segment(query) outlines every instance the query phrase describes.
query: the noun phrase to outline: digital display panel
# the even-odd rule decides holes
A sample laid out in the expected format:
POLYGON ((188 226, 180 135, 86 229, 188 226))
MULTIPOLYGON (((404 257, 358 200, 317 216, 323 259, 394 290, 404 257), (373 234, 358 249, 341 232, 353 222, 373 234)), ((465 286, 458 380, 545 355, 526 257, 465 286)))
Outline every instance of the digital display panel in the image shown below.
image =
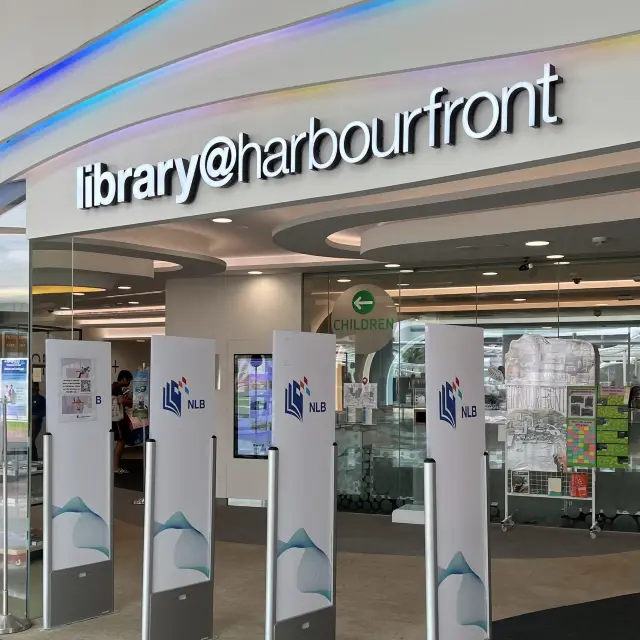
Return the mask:
POLYGON ((272 385, 273 367, 272 356, 268 354, 235 355, 234 360, 234 427, 235 431, 234 444, 234 458, 267 458, 272 436, 272 385))

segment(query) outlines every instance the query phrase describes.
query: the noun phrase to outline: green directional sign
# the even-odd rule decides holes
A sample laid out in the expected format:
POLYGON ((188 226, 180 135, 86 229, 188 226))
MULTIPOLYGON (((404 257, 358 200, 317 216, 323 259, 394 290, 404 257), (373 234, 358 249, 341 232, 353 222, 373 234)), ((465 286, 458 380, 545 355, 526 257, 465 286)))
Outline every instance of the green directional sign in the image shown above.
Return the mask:
POLYGON ((375 305, 375 296, 367 290, 360 290, 353 296, 352 303, 353 310, 357 313, 364 315, 371 313, 374 309, 375 305))

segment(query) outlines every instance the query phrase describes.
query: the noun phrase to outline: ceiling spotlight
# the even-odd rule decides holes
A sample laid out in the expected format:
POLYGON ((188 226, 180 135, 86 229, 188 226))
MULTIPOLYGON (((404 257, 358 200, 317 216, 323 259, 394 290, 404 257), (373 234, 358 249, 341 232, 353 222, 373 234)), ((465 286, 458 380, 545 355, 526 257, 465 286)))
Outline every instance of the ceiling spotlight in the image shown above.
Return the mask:
POLYGON ((140 343, 144 343, 146 341, 143 339, 137 339, 136 342, 140 343))
POLYGON ((551 330, 554 328, 551 326, 542 326, 541 329, 546 330, 551 330))
POLYGON ((83 296, 86 295, 82 292, 73 292, 73 296, 83 296))
POLYGON ((400 264, 392 263, 390 263, 385 265, 385 268, 396 268, 400 267, 400 264))
POLYGON ((65 310, 63 311, 70 310, 70 308, 65 306, 63 306, 59 308, 61 309, 59 310, 65 310))
POLYGON ((547 259, 554 260, 559 260, 565 257, 561 254, 553 254, 555 255, 550 255, 546 256, 547 259))
POLYGON ((261 271, 257 271, 258 270, 254 271, 249 271, 248 274, 251 275, 262 275, 263 272, 261 271))
POLYGON ((557 261, 559 262, 554 262, 554 265, 562 266, 569 265, 570 263, 570 261, 557 261))
POLYGON ((232 219, 223 217, 218 217, 211 220, 213 221, 211 222, 223 224, 231 223, 232 221, 232 219))
POLYGON ((131 290, 132 287, 130 286, 126 286, 122 285, 124 286, 118 286, 117 288, 120 290, 131 290))
POLYGON ((513 300, 516 302, 522 302, 526 301, 526 298, 514 298, 513 300))
POLYGON ((394 303, 394 306, 398 307, 401 305, 398 303, 394 303))
POLYGON ((598 303, 594 305, 597 307, 601 307, 608 306, 608 303, 598 303))
POLYGON ((408 283, 399 283, 398 286, 401 287, 406 287, 411 285, 408 283))
POLYGON ((137 305, 140 303, 137 301, 129 301, 128 304, 133 305, 137 305))
POLYGON ((549 241, 539 240, 535 240, 537 241, 533 241, 525 242, 526 246, 533 247, 540 247, 547 246, 551 243, 549 241))
POLYGON ((415 271, 412 269, 400 269, 399 273, 412 273, 415 271))
POLYGON ((351 279, 345 278, 341 278, 336 281, 339 283, 347 283, 351 282, 351 279))
POLYGON ((483 272, 482 276, 493 276, 498 275, 498 273, 494 271, 489 271, 487 272, 483 272))

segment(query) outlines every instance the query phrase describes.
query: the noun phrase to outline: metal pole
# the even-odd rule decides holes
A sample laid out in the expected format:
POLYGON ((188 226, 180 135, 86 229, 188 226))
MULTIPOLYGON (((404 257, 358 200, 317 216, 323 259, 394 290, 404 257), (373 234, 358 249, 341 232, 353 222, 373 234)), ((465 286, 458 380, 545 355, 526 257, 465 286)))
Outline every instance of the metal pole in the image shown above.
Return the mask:
POLYGON ((52 484, 52 437, 51 433, 44 433, 43 439, 43 534, 43 629, 51 629, 51 594, 50 590, 51 584, 52 560, 52 484))
POLYGON ((150 636, 152 581, 153 547, 154 537, 154 498, 155 440, 150 439, 146 442, 145 451, 146 464, 145 469, 145 497, 144 530, 143 569, 142 600, 142 640, 150 640, 150 636))
POLYGON ((3 554, 2 567, 3 571, 2 586, 2 614, 0 617, 0 635, 12 634, 26 630, 31 626, 31 622, 27 620, 22 620, 15 617, 9 613, 9 597, 8 576, 9 564, 8 560, 9 546, 8 498, 8 492, 7 488, 8 480, 8 454, 7 417, 7 398, 3 396, 2 401, 2 456, 3 468, 2 472, 3 486, 2 490, 3 504, 2 510, 3 516, 3 554))
POLYGON ((274 640, 275 636, 276 614, 276 599, 277 577, 276 565, 277 561, 277 523, 278 501, 278 460, 279 452, 277 447, 270 447, 268 454, 268 477, 267 550, 266 573, 266 601, 265 624, 265 640, 274 640))
POLYGON ((337 505, 337 482, 338 460, 338 444, 333 442, 332 449, 333 456, 332 457, 333 472, 332 477, 333 483, 332 498, 333 496, 332 515, 333 519, 332 538, 333 536, 332 545, 333 556, 332 563, 333 578, 332 601, 332 605, 336 611, 337 577, 337 505))
POLYGON ((436 463, 434 459, 428 458, 424 460, 424 495, 425 517, 425 560, 426 582, 426 640, 438 640, 439 633, 438 610, 438 575, 437 552, 437 520, 436 497, 436 463))
POLYGON ((484 452, 482 461, 483 491, 483 502, 485 506, 485 516, 486 520, 484 530, 486 537, 486 555, 485 559, 486 591, 486 609, 487 631, 487 640, 490 640, 492 636, 492 604, 491 581, 491 564, 490 541, 490 513, 489 476, 490 467, 489 464, 489 456, 488 452, 484 452))

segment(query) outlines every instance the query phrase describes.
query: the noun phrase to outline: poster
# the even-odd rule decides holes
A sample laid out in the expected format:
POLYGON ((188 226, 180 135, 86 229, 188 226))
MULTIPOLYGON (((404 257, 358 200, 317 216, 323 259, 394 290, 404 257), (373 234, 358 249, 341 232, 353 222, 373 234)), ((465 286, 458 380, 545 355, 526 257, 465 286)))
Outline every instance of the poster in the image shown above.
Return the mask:
POLYGON ((154 500, 152 505, 154 520, 152 566, 151 570, 153 594, 209 581, 211 577, 211 530, 213 502, 211 445, 216 421, 216 344, 214 340, 160 336, 153 336, 151 340, 151 368, 154 372, 150 389, 150 437, 155 440, 154 500))
POLYGON ((567 459, 568 467, 590 467, 595 466, 596 460, 596 440, 595 421, 569 419, 567 425, 567 459))
POLYGON ((273 445, 279 448, 277 510, 276 621, 280 622, 332 607, 333 603, 333 566, 334 526, 336 498, 334 475, 335 406, 335 358, 336 340, 335 335, 276 331, 274 335, 273 366, 273 445))
POLYGON ((529 471, 511 471, 510 482, 510 492, 513 494, 530 494, 530 478, 529 471))
POLYGON ((63 358, 61 362, 60 407, 60 422, 91 421, 96 421, 96 406, 94 400, 95 374, 95 360, 88 358, 63 358))
POLYGON ((57 571, 111 560, 111 535, 112 509, 110 489, 113 482, 113 469, 111 465, 111 377, 110 373, 111 345, 106 342, 47 340, 45 344, 46 358, 47 428, 52 438, 52 465, 54 472, 51 495, 52 509, 52 570, 57 571), (74 405, 73 398, 82 398, 82 406, 74 405), (78 452, 91 452, 80 456, 78 452))
POLYGON ((377 383, 347 383, 343 385, 343 403, 345 408, 357 408, 378 409, 378 387, 377 383))
POLYGON ((576 400, 568 407, 569 389, 574 386, 595 386, 595 352, 591 344, 583 341, 548 338, 537 335, 525 335, 511 343, 506 359, 507 410, 506 439, 507 468, 520 471, 526 470, 553 473, 565 471, 569 465, 567 446, 567 413, 572 412, 582 418, 593 417, 593 401, 590 391, 572 389, 570 397, 576 400))
POLYGON ((486 463, 484 454, 486 446, 483 329, 432 324, 427 326, 425 335, 426 405, 426 429, 427 455, 436 461, 437 552, 439 584, 438 589, 439 637, 445 639, 485 640, 489 631, 488 606, 490 583, 488 549, 488 512, 484 490, 486 463))
POLYGON ((600 389, 596 412, 596 463, 598 468, 613 469, 627 469, 630 463, 629 452, 629 407, 630 387, 610 387, 600 389))
POLYGON ((552 478, 548 478, 548 496, 562 496, 562 478, 554 477, 552 478))
MULTIPOLYGON (((2 396, 6 399, 7 419, 7 436, 9 442, 28 442, 28 418, 29 414, 28 373, 29 361, 25 358, 3 358, 0 362, 0 387, 2 391, 2 396)), ((0 415, 3 410, 0 405, 0 415)))

